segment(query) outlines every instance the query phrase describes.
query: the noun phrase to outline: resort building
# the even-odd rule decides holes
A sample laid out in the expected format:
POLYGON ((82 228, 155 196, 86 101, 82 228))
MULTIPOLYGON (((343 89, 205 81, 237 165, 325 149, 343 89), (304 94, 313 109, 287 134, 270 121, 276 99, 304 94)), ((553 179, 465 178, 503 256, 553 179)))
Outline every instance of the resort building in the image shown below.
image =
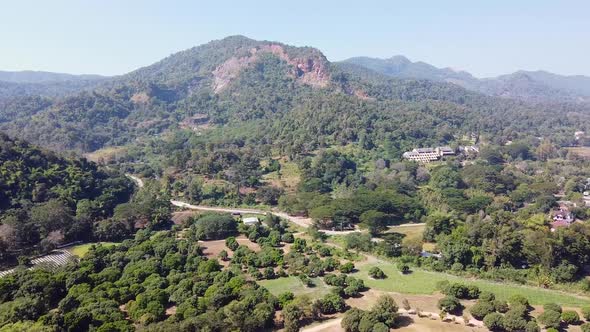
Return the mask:
POLYGON ((426 163, 433 161, 439 160, 441 158, 445 156, 455 155, 455 151, 451 148, 447 146, 442 147, 430 148, 417 148, 403 154, 403 157, 409 160, 426 163))

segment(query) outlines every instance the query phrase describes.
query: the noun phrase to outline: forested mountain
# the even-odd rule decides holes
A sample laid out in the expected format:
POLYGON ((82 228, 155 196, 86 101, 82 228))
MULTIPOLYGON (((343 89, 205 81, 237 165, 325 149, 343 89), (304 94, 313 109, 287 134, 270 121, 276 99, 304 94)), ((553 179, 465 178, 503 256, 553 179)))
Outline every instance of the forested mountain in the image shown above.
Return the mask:
POLYGON ((530 105, 522 102, 487 97, 447 83, 408 79, 394 79, 353 65, 330 63, 317 48, 294 47, 274 42, 257 41, 240 36, 233 36, 174 54, 157 63, 122 76, 103 81, 95 88, 88 88, 68 96, 36 99, 28 95, 0 99, 0 128, 8 133, 57 150, 93 151, 106 146, 122 145, 171 130, 193 127, 197 117, 206 122, 207 126, 234 129, 247 126, 250 135, 258 141, 271 142, 275 145, 308 150, 321 145, 356 143, 362 141, 368 146, 394 146, 393 154, 400 156, 399 151, 415 145, 447 143, 455 137, 474 132, 506 139, 527 136, 549 136, 561 144, 570 144, 573 139, 572 130, 584 130, 590 116, 585 105, 551 104, 530 105), (562 116, 555 122, 556 113, 562 116))
POLYGON ((480 92, 492 96, 522 99, 526 101, 539 102, 588 102, 590 98, 590 77, 580 76, 564 76, 542 71, 519 71, 511 74, 490 78, 479 79, 464 71, 458 71, 448 68, 438 68, 423 62, 413 62, 405 57, 397 55, 387 59, 364 57, 356 57, 345 60, 342 62, 359 65, 390 77, 403 78, 424 79, 436 81, 453 83, 470 90, 480 92))
POLYGON ((75 81, 82 81, 104 79, 104 76, 96 75, 76 75, 70 74, 39 71, 0 71, 0 81, 19 83, 37 83, 75 81))
POLYGON ((0 263, 18 253, 27 252, 36 248, 40 251, 51 250, 54 246, 71 241, 92 238, 93 222, 111 217, 115 206, 128 201, 133 189, 131 182, 119 173, 98 168, 96 164, 80 159, 60 157, 54 153, 34 147, 23 141, 11 139, 0 132, 0 263))

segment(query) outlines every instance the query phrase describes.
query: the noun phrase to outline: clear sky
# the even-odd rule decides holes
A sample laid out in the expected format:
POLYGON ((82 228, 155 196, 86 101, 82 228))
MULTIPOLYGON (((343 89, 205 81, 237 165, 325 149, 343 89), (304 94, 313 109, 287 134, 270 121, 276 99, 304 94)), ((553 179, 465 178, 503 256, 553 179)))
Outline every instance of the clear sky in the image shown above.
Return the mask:
POLYGON ((85 73, 109 75, 121 74, 152 63, 172 53, 230 35, 240 34, 256 39, 273 40, 295 45, 318 47, 332 62, 359 55, 382 57, 402 54, 414 61, 420 60, 439 66, 466 70, 480 77, 493 76, 521 69, 531 70, 542 69, 562 74, 590 74, 590 0, 458 0, 404 1, 391 0, 371 1, 244 0, 240 1, 212 0, 203 1, 102 0, 0 0, 0 70, 41 70, 72 73, 85 73))

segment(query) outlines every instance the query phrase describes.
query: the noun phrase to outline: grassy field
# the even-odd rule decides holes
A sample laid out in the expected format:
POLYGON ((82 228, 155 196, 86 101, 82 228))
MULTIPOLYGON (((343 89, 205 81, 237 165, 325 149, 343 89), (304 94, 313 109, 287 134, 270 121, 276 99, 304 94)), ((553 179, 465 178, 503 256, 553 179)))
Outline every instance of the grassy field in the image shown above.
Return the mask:
POLYGON ((481 290, 493 292, 497 298, 507 300, 511 295, 520 294, 528 298, 531 304, 543 304, 551 302, 556 302, 563 306, 578 307, 590 304, 590 298, 578 297, 559 292, 532 287, 503 283, 502 284, 484 280, 469 280, 455 276, 421 270, 416 270, 407 275, 403 275, 399 272, 394 263, 371 263, 359 267, 359 271, 353 275, 364 280, 367 286, 378 290, 411 294, 433 294, 436 290, 436 283, 443 280, 455 281, 478 286, 481 290), (387 279, 375 280, 368 276, 368 271, 372 266, 377 266, 383 270, 387 276, 387 279))
POLYGON ((257 281, 257 283, 266 288, 274 295, 278 295, 287 291, 291 291, 296 295, 301 295, 306 294, 314 298, 319 298, 330 292, 330 286, 326 285, 321 278, 312 278, 316 287, 306 287, 298 277, 292 276, 288 277, 269 280, 265 280, 257 281))
MULTIPOLYGON (((85 243, 87 244, 82 244, 70 247, 65 250, 67 250, 72 254, 77 256, 81 258, 87 253, 92 245, 95 245, 99 243, 85 243)), ((113 246, 117 244, 118 243, 108 242, 98 242, 104 246, 113 246)))
POLYGON ((406 224, 402 226, 389 226, 387 232, 391 232, 400 233, 406 235, 406 238, 409 239, 422 238, 425 227, 425 225, 424 224, 414 225, 406 224))
POLYGON ((288 192, 294 192, 296 189, 300 181, 300 172, 298 167, 296 163, 294 162, 287 161, 283 159, 278 159, 281 166, 280 178, 278 172, 272 172, 267 174, 263 176, 264 181, 275 186, 280 187, 284 189, 288 192))

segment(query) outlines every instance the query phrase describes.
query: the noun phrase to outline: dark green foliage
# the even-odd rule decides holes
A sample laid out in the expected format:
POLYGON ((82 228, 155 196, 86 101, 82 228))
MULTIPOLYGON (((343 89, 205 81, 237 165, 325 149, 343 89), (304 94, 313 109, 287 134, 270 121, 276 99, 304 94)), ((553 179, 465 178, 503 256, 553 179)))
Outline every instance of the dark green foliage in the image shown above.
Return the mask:
POLYGON ((550 310, 547 310, 537 317, 537 319, 544 327, 549 328, 559 328, 561 320, 561 314, 558 312, 550 310))
MULTIPOLYGON (((82 159, 64 158, 53 153, 36 148, 23 141, 11 139, 0 133, 0 218, 4 227, 4 237, 6 249, 14 254, 37 245, 44 251, 49 251, 59 244, 70 241, 92 239, 92 223, 111 216, 116 206, 129 200, 132 190, 132 183, 121 174, 101 169, 95 164, 82 159)), ((0 261, 8 257, 0 253, 0 261)), ((123 237, 130 233, 123 229, 123 237)))
POLYGON ((459 301, 456 297, 448 295, 438 301, 437 306, 439 309, 445 312, 450 313, 456 314, 461 311, 462 307, 461 303, 459 301))
POLYGON ((504 318, 501 314, 493 312, 485 316, 483 321, 485 326, 491 331, 502 331, 503 329, 503 324, 504 318))
MULTIPOLYGON (((466 285, 459 283, 454 283, 446 285, 441 285, 442 289, 441 290, 443 294, 455 297, 461 299, 476 299, 480 296, 480 291, 478 287, 474 285, 466 285)), ((486 297, 490 297, 489 295, 486 297)))
POLYGON ((318 300, 322 314, 333 314, 338 312, 342 312, 345 309, 346 305, 343 298, 336 294, 328 294, 322 298, 322 299, 318 300))
POLYGON ((582 314, 585 320, 590 320, 590 308, 589 306, 585 306, 581 308, 581 310, 582 314))
POLYGON ((562 307, 559 305, 555 303, 546 303, 548 304, 544 304, 543 307, 544 311, 548 311, 551 310, 557 312, 562 313, 562 307))
POLYGON ((344 316, 341 323, 342 328, 347 332, 361 332, 386 331, 395 326, 398 316, 398 307, 394 300, 389 296, 384 295, 379 298, 376 304, 372 307, 370 311, 365 311, 355 308, 348 310, 344 316))
POLYGON ((471 314, 474 318, 478 320, 482 320, 485 316, 495 311, 495 308, 493 304, 487 301, 485 301, 479 300, 476 304, 472 306, 469 310, 471 314))
POLYGON ((369 271, 369 276, 375 279, 384 279, 386 276, 384 272, 378 267, 372 267, 369 271))
POLYGON ((511 306, 516 305, 522 305, 526 307, 530 306, 529 305, 529 302, 527 298, 521 295, 512 295, 508 300, 508 301, 511 306))
POLYGON ((190 232, 196 239, 209 240, 214 240, 223 239, 237 233, 237 223, 230 214, 206 214, 198 218, 191 227, 190 232))
POLYGON ((562 319, 564 323, 574 325, 579 324, 580 320, 579 314, 575 311, 569 310, 561 313, 561 319, 562 319))
POLYGON ((347 262, 347 263, 340 265, 339 270, 343 273, 349 273, 353 272, 353 271, 355 267, 353 263, 351 262, 347 262))
POLYGON ((532 321, 527 322, 525 329, 525 332, 540 332, 541 330, 536 321, 532 320, 532 321))

